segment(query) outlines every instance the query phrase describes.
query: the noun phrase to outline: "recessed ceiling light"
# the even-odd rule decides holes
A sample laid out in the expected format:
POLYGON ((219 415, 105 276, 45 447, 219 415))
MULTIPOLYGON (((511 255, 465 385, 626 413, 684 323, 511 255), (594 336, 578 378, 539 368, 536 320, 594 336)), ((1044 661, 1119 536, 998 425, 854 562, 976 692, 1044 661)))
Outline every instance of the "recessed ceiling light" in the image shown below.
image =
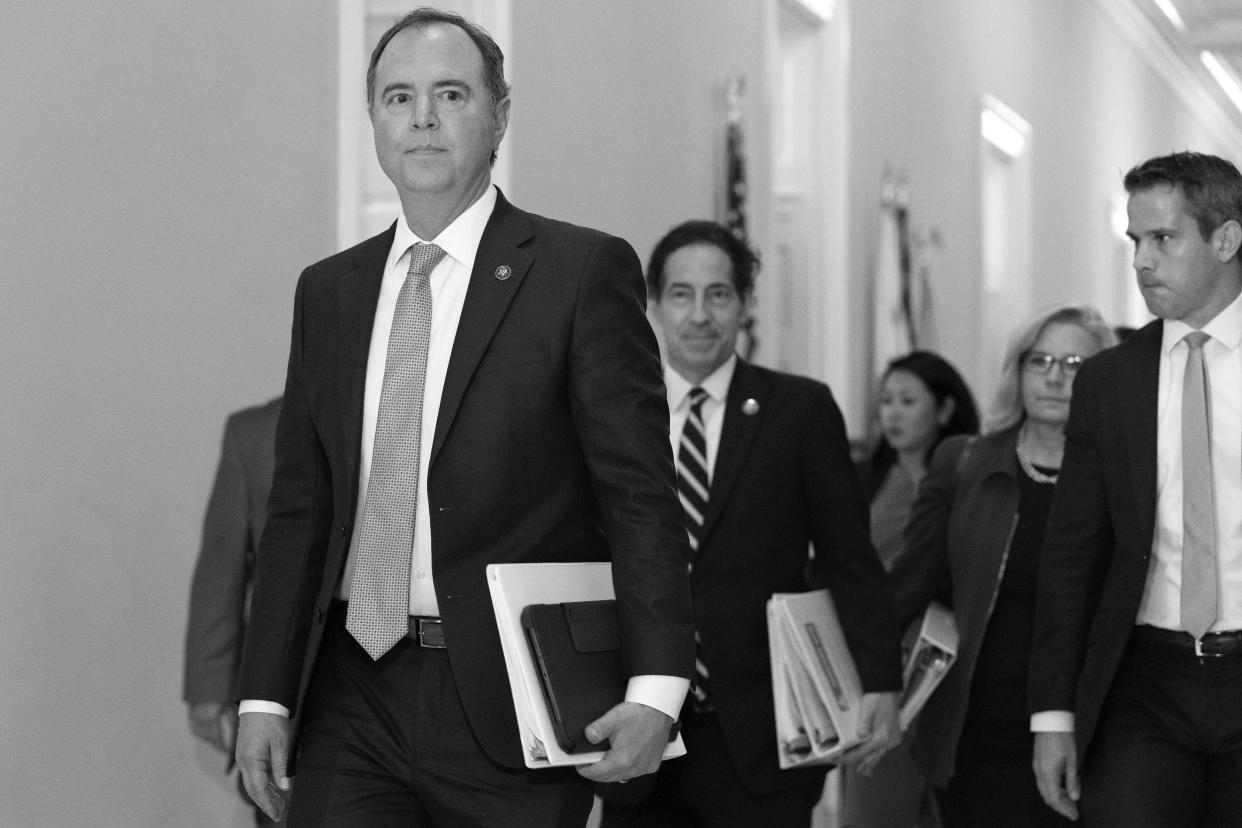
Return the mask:
POLYGON ((1242 112, 1242 85, 1235 74, 1221 62, 1214 53, 1207 51, 1201 51, 1199 55, 1201 61, 1236 107, 1242 112))
POLYGON ((1185 31, 1185 24, 1175 6, 1173 5, 1172 0, 1153 0, 1154 3, 1170 22, 1174 26, 1180 31, 1185 31))

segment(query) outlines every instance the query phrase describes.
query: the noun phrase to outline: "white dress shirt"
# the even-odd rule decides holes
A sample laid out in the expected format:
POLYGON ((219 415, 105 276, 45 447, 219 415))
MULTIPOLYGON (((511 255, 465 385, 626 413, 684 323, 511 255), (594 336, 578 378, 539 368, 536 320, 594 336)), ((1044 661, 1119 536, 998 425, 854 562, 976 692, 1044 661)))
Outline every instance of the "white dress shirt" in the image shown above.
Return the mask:
MULTIPOLYGON (((1201 329, 1211 337, 1202 350, 1208 377, 1211 452, 1216 524, 1216 547, 1218 562, 1219 614, 1211 630, 1242 630, 1242 346, 1242 294, 1201 329)), ((1183 479, 1181 441, 1183 381, 1189 348, 1183 338, 1194 329, 1182 321, 1164 320, 1159 365, 1157 408, 1157 499, 1151 561, 1136 622, 1173 630, 1182 630, 1180 615, 1181 567, 1183 535, 1183 479)), ((1044 711, 1031 716, 1032 731, 1073 731, 1074 715, 1068 711, 1044 711)))
MULTIPOLYGON (((438 604, 432 574, 430 515, 427 492, 429 461, 447 369, 478 247, 496 202, 496 188, 490 187, 432 241, 447 253, 429 275, 432 298, 432 323, 428 351, 421 426, 421 443, 410 586, 409 611, 411 615, 439 617, 438 604)), ((336 597, 348 601, 365 507, 389 339, 398 295, 408 273, 412 246, 423 241, 402 221, 397 222, 395 235, 386 263, 371 334, 365 385, 357 503, 349 553, 336 597)))
MULTIPOLYGON (((1200 330, 1211 336, 1202 349, 1208 378, 1212 478, 1215 507, 1219 615, 1210 630, 1242 630, 1242 347, 1242 294, 1200 330)), ((1183 478, 1181 445, 1182 387, 1189 348, 1183 338, 1194 329, 1179 320, 1164 322, 1159 371, 1157 453, 1157 506, 1152 548, 1152 561, 1136 622, 1174 630, 1183 629, 1180 618, 1183 527, 1183 478)))
MULTIPOLYGON (((345 569, 336 592, 338 598, 348 600, 364 510, 390 332, 398 294, 408 274, 411 246, 427 240, 439 246, 447 253, 429 275, 432 298, 432 317, 421 425, 421 443, 413 554, 411 561, 409 614, 438 617, 438 600, 435 593, 432 566, 432 542, 427 491, 428 466, 447 369, 478 247, 497 200, 497 190, 489 185, 485 193, 432 240, 419 239, 403 219, 398 221, 384 271, 372 330, 365 383, 357 507, 345 569)), ((626 700, 650 706, 676 719, 689 686, 689 679, 656 675, 632 676, 627 685, 626 700)), ((276 702, 243 699, 238 712, 265 712, 288 716, 289 710, 276 702)))

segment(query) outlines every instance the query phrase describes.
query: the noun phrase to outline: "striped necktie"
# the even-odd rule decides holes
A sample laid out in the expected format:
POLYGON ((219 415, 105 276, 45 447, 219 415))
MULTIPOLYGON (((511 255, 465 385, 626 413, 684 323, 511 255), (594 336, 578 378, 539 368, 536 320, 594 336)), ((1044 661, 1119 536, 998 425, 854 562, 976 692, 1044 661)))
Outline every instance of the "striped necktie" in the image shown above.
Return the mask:
MULTIPOLYGON (((709 395, 702 388, 694 387, 689 394, 689 412, 681 434, 677 458, 677 487, 692 552, 698 552, 710 488, 710 475, 708 469, 706 437, 702 412, 703 406, 709 395)), ((690 699, 693 709, 698 712, 706 712, 712 709, 709 698, 710 674, 702 658, 699 631, 695 629, 696 654, 695 675, 691 682, 690 699)))
POLYGON ((409 590, 421 448, 423 399, 432 317, 432 298, 428 276, 446 252, 434 244, 412 245, 410 268, 398 296, 390 332, 364 510, 348 606, 346 628, 374 660, 380 658, 409 632, 409 590))
POLYGON ((1182 553, 1181 620, 1186 631, 1199 640, 1210 628, 1218 616, 1218 590, 1215 516, 1210 445, 1210 415, 1207 372, 1203 357, 1203 347, 1210 336, 1200 331, 1195 331, 1185 336, 1188 352, 1183 384, 1182 415, 1183 515, 1184 528, 1182 553))

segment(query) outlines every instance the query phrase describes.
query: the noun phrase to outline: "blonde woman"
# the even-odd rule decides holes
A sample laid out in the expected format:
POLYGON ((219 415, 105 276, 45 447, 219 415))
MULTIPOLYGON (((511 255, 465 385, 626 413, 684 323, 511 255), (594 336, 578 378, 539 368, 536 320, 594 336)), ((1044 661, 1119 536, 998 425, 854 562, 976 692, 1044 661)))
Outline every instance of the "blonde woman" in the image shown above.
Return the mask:
POLYGON ((892 571, 901 617, 910 619, 947 585, 961 637, 957 663, 922 713, 911 746, 912 759, 935 788, 944 824, 950 828, 966 826, 1055 826, 1071 824, 1042 802, 1031 768, 1032 743, 1026 699, 1038 556, 1062 454, 1074 377, 1082 361, 1116 342, 1114 334, 1097 311, 1083 305, 1064 305, 1040 311, 1017 330, 1005 354, 999 390, 978 438, 952 437, 937 448, 911 514, 905 537, 905 552, 892 571))

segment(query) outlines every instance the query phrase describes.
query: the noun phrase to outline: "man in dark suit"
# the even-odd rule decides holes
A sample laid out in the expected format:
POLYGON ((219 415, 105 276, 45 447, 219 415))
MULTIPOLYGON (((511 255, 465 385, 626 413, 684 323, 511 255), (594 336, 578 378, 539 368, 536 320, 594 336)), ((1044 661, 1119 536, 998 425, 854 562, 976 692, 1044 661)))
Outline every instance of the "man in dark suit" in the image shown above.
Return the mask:
POLYGON ((1135 243, 1134 268, 1148 308, 1160 318, 1085 363, 1076 378, 1059 481, 1042 553, 1030 695, 1036 739, 1033 765, 1046 802, 1072 819, 1079 811, 1088 826, 1233 826, 1242 814, 1242 379, 1242 262, 1242 177, 1232 163, 1212 156, 1186 152, 1149 160, 1127 173, 1129 236, 1135 243))
MULTIPOLYGON (((649 794, 641 804, 607 804, 605 827, 807 825, 823 790, 826 767, 779 770, 765 604, 773 593, 829 587, 864 686, 870 738, 848 758, 867 771, 900 739, 896 696, 901 684, 898 627, 885 574, 869 539, 867 504, 852 463, 843 420, 828 388, 819 382, 754 366, 735 355, 736 338, 751 313, 757 259, 745 244, 716 222, 689 221, 673 229, 654 248, 648 270, 648 289, 665 343, 667 384, 679 485, 692 552, 692 603, 699 646, 698 670, 681 720, 688 756, 663 764, 649 794)), ((608 800, 631 799, 628 789, 606 794, 608 800)))
POLYGON ((276 467, 242 672, 242 710, 237 753, 249 793, 270 813, 279 813, 290 760, 297 758, 298 783, 289 808, 292 825, 582 825, 591 809, 591 781, 621 781, 656 769, 694 668, 685 534, 677 507, 658 352, 644 314, 641 272, 632 249, 618 238, 518 211, 490 184, 490 163, 508 125, 509 101, 501 51, 484 31, 455 15, 419 8, 381 36, 367 76, 378 161, 400 194, 404 215, 390 231, 306 269, 298 285, 286 391, 277 434, 276 467), (490 563, 611 560, 629 683, 625 700, 588 727, 588 736, 611 745, 601 761, 579 768, 526 771, 484 568, 490 563))
POLYGON ((192 581, 186 636, 183 694, 193 734, 222 753, 232 755, 237 725, 237 681, 257 546, 262 531, 272 476, 275 431, 281 400, 277 399, 232 413, 226 421, 220 458, 204 521, 201 546, 192 581))

